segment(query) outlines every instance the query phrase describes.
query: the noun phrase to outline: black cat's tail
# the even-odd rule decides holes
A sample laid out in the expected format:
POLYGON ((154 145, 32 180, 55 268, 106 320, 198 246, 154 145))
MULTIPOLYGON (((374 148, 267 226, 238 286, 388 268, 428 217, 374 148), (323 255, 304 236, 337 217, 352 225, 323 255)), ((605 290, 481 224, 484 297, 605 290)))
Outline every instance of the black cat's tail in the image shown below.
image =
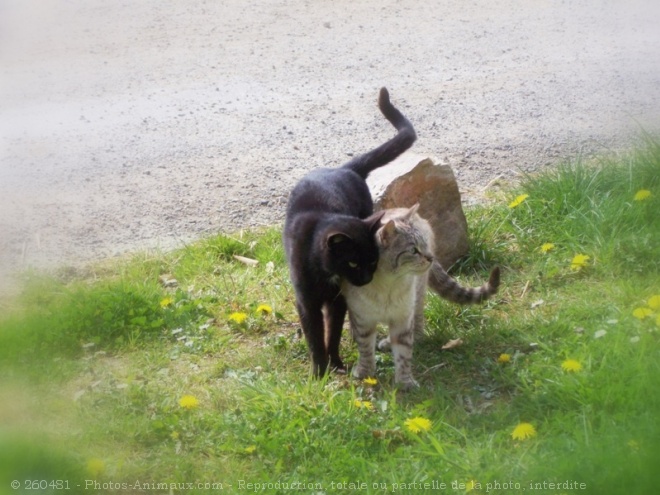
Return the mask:
POLYGON ((430 288, 443 298, 453 302, 461 304, 480 303, 487 299, 496 293, 500 284, 500 270, 497 266, 492 270, 488 281, 480 287, 474 288, 467 288, 462 286, 454 279, 450 276, 438 262, 433 262, 428 281, 430 288))
POLYGON ((395 107, 391 103, 387 89, 383 87, 380 91, 378 103, 380 110, 387 119, 398 131, 397 135, 388 141, 371 151, 357 157, 344 165, 343 167, 351 169, 363 178, 366 179, 370 172, 392 161, 412 146, 417 137, 413 126, 409 120, 395 107))

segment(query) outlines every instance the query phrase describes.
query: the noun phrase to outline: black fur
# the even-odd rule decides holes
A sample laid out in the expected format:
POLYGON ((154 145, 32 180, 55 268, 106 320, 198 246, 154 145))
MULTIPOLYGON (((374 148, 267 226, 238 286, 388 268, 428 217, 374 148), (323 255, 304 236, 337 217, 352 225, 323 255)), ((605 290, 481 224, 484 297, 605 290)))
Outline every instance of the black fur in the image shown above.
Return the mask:
POLYGON ((413 145, 416 136, 413 126, 390 102, 387 90, 382 87, 379 97, 379 109, 398 131, 396 136, 368 153, 359 156, 337 169, 317 169, 305 176, 295 187, 289 197, 283 236, 285 250, 296 295, 296 305, 311 355, 313 373, 318 376, 326 373, 329 364, 333 369, 345 369, 338 352, 346 310, 346 304, 339 291, 339 278, 345 278, 358 287, 370 283, 377 265, 378 253, 374 235, 379 226, 380 216, 365 220, 373 211, 373 203, 365 180, 371 171, 390 162, 413 145))

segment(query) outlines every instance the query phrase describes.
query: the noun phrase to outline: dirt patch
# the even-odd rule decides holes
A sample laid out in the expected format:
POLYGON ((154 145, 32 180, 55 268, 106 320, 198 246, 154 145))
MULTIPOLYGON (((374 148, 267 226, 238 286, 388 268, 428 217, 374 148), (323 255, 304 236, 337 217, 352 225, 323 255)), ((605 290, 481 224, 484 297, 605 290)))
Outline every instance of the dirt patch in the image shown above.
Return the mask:
POLYGON ((417 154, 435 156, 453 166, 466 200, 471 200, 494 178, 510 179, 520 172, 537 171, 566 156, 614 151, 630 146, 640 126, 657 130, 660 114, 660 34, 657 2, 529 2, 449 0, 433 3, 412 0, 345 2, 322 2, 270 0, 213 2, 202 0, 149 0, 120 4, 97 0, 51 2, 49 10, 36 0, 2 2, 0 50, 2 73, 0 192, 0 279, 4 281, 17 269, 75 264, 151 247, 171 248, 208 234, 282 222, 287 193, 310 168, 337 165, 389 138, 394 132, 375 107, 379 86, 388 86, 394 103, 414 122, 420 138, 412 150, 417 154))

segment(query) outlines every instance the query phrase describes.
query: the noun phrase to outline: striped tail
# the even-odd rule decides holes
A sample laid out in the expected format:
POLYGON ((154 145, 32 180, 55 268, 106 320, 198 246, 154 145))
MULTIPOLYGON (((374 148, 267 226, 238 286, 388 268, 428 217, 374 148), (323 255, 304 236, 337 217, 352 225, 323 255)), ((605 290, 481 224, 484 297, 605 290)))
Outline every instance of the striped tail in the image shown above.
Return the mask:
POLYGON ((460 285, 455 279, 451 277, 437 261, 434 261, 429 274, 429 287, 441 297, 450 301, 461 304, 481 303, 496 293, 500 284, 500 271, 499 267, 495 267, 491 272, 488 282, 477 288, 467 288, 460 285))

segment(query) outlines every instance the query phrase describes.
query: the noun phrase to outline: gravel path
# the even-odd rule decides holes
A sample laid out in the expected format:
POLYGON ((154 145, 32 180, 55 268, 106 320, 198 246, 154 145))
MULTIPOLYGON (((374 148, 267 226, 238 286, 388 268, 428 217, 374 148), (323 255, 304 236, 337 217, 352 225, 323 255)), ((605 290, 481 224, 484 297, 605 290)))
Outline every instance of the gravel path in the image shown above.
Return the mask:
POLYGON ((434 156, 452 165, 468 201, 494 177, 512 178, 520 171, 535 171, 576 153, 606 152, 630 146, 641 125, 654 132, 660 124, 660 9, 655 0, 624 2, 595 0, 573 1, 368 0, 323 2, 308 0, 144 0, 137 2, 109 2, 105 0, 53 0, 47 8, 38 0, 0 0, 0 154, 0 280, 18 268, 75 264, 148 247, 170 248, 203 235, 282 221, 287 192, 311 168, 344 163, 351 154, 366 151, 394 134, 376 107, 379 86, 388 86, 394 103, 412 120, 419 134, 414 153, 434 156))

